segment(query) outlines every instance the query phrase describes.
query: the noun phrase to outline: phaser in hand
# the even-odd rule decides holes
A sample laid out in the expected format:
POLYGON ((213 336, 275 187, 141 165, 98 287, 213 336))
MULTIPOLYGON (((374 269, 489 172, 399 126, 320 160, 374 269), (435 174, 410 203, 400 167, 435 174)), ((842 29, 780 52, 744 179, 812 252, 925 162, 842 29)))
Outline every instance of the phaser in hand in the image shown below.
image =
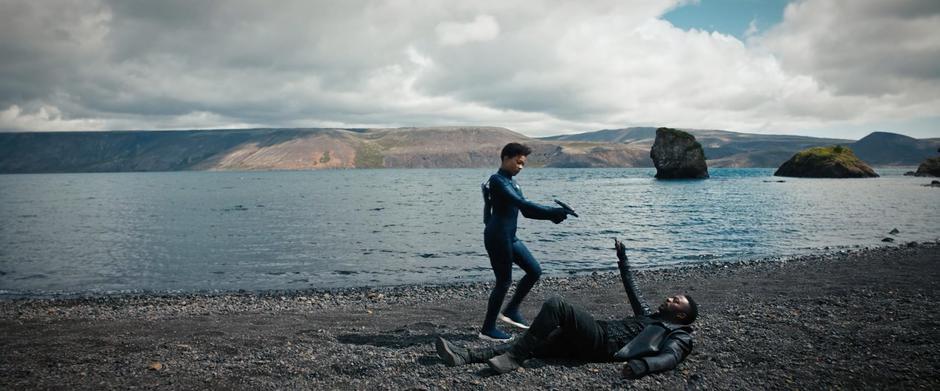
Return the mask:
POLYGON ((555 198, 554 202, 561 206, 565 211, 566 213, 575 217, 579 217, 579 215, 569 206, 565 203, 555 198))

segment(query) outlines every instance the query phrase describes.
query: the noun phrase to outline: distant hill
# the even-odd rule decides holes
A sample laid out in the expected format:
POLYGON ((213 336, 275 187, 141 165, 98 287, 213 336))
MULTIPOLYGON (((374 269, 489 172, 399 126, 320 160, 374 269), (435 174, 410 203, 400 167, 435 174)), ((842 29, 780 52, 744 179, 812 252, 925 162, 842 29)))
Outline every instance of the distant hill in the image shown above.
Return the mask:
MULTIPOLYGON (((250 129, 226 130, 146 131, 0 133, 0 173, 89 172, 208 170, 294 170, 356 168, 436 168, 497 167, 499 149, 508 142, 524 142, 533 148, 529 166, 536 167, 652 167, 649 152, 655 137, 655 128, 626 128, 534 139, 501 127, 427 127, 421 128, 367 129, 250 129)), ((839 144, 851 147, 860 158, 872 165, 916 165, 927 157, 935 156, 940 139, 916 139, 891 133, 877 132, 857 141, 796 136, 762 135, 715 130, 687 129, 703 146, 710 167, 777 167, 798 151, 811 147, 839 144)))
POLYGON ((535 150, 530 158, 530 166, 559 167, 628 167, 648 165, 648 151, 621 144, 582 142, 552 142, 533 139, 504 128, 492 127, 435 127, 431 128, 363 129, 255 129, 231 130, 152 131, 0 133, 0 173, 90 172, 209 170, 296 170, 350 168, 409 168, 496 167, 500 148, 508 142, 516 141, 528 143, 535 150))
POLYGON ((545 137, 541 140, 564 141, 612 142, 621 143, 649 143, 651 146, 656 135, 656 127, 633 127, 621 129, 608 129, 583 133, 545 137))
POLYGON ((926 159, 938 156, 937 150, 940 146, 940 139, 917 139, 898 134, 885 132, 874 132, 849 145, 858 157, 870 164, 881 165, 901 165, 914 166, 918 165, 926 159))
MULTIPOLYGON (((801 150, 815 146, 844 145, 850 147, 860 159, 872 165, 915 165, 927 158, 936 155, 936 151, 940 144, 940 139, 916 139, 897 134, 882 132, 875 132, 858 141, 843 139, 821 138, 802 136, 747 134, 720 130, 682 129, 694 135, 703 146, 710 167, 777 167, 801 150)), ((655 137, 655 128, 645 127, 635 127, 622 129, 611 129, 577 134, 547 137, 542 140, 559 141, 584 141, 621 143, 643 149, 650 149, 655 137)))

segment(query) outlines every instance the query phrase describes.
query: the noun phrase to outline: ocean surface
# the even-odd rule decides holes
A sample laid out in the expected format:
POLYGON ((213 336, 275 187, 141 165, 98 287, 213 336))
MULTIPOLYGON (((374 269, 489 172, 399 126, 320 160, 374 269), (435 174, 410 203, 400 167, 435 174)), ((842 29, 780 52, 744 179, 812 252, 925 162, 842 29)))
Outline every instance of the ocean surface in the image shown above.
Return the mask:
MULTIPOLYGON (((482 202, 479 185, 494 169, 382 169, 285 172, 197 172, 0 175, 0 297, 161 292, 261 291, 450 282, 493 278, 482 240, 482 202)), ((940 239, 940 189, 921 186, 931 180, 900 175, 911 168, 880 168, 881 179, 804 179, 772 177, 772 169, 711 169, 711 180, 656 181, 653 169, 527 169, 517 178, 529 200, 549 205, 555 197, 573 206, 582 216, 557 224, 520 218, 519 238, 524 241, 549 276, 616 270, 611 238, 624 239, 635 266, 653 268, 713 261, 735 261, 804 254, 824 249, 882 245, 890 230, 897 228, 896 243, 940 239)), ((516 280, 523 273, 515 267, 516 280)))

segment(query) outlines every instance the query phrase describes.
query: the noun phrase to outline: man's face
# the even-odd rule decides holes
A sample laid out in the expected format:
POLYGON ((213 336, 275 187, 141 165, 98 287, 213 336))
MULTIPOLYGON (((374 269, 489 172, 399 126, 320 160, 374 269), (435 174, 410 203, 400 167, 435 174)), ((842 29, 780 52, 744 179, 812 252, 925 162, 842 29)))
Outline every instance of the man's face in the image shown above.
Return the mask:
POLYGON ((690 310, 690 306, 687 298, 683 295, 676 295, 667 298, 659 307, 659 312, 663 314, 670 314, 675 318, 680 320, 685 318, 690 310))
POLYGON ((503 160, 502 168, 507 171, 514 176, 518 174, 524 167, 527 161, 527 156, 523 155, 519 155, 514 157, 508 157, 503 160))

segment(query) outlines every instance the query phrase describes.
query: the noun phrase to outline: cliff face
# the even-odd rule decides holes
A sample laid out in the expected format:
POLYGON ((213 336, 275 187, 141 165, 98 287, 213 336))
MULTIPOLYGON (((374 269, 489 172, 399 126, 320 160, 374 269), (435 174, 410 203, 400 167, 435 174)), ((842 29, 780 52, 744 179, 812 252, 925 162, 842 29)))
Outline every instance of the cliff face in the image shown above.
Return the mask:
POLYGON ((633 147, 603 143, 549 142, 529 138, 504 128, 488 127, 437 127, 431 128, 371 129, 359 130, 335 129, 272 129, 177 131, 72 132, 54 133, 0 133, 0 173, 160 171, 193 170, 292 170, 354 168, 437 168, 496 167, 499 163, 499 151, 506 143, 516 141, 528 144, 534 149, 529 163, 535 167, 618 167, 649 166, 649 160, 641 158, 645 151, 633 147))
POLYGON ((650 152, 651 157, 657 170, 656 179, 703 179, 709 177, 704 153, 702 147, 695 137, 683 131, 669 128, 659 128, 656 132, 656 138, 650 152))

